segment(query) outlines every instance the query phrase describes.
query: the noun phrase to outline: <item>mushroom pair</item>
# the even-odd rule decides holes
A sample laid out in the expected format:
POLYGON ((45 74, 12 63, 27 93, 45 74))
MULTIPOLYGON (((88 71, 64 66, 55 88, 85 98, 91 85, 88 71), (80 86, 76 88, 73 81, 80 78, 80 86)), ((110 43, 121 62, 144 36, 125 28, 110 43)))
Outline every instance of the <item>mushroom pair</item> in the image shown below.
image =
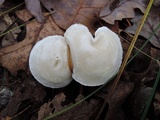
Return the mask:
POLYGON ((72 78, 81 84, 87 86, 96 86, 101 85, 108 81, 114 74, 118 72, 122 61, 122 54, 123 52, 121 43, 119 37, 113 32, 106 27, 102 27, 98 29, 95 33, 95 39, 89 31, 88 28, 81 24, 74 24, 69 27, 66 31, 64 37, 57 35, 47 37, 38 42, 33 48, 30 54, 29 60, 29 64, 30 70, 35 79, 45 86, 52 88, 58 88, 63 87, 67 85, 71 82, 72 78))

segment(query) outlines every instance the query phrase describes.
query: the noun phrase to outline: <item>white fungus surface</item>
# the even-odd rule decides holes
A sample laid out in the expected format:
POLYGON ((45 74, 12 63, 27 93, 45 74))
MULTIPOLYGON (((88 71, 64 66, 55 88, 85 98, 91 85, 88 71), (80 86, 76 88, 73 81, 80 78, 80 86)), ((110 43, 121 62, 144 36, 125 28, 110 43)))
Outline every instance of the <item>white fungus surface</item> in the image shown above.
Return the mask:
POLYGON ((42 84, 47 87, 54 88, 58 88, 63 87, 69 84, 71 81, 72 80, 71 73, 68 66, 68 48, 66 43, 64 37, 56 35, 57 36, 50 36, 45 38, 37 43, 36 44, 33 48, 30 54, 29 61, 29 65, 31 73, 32 73, 36 80, 42 84))
POLYGON ((101 85, 108 81, 115 73, 117 73, 120 67, 122 60, 122 52, 123 52, 119 37, 113 32, 106 27, 102 27, 98 29, 95 33, 95 38, 93 38, 93 37, 89 31, 88 28, 83 25, 79 24, 74 24, 67 29, 64 35, 65 38, 70 48, 72 58, 73 66, 73 72, 72 77, 78 82, 83 85, 88 86, 96 86, 101 85))

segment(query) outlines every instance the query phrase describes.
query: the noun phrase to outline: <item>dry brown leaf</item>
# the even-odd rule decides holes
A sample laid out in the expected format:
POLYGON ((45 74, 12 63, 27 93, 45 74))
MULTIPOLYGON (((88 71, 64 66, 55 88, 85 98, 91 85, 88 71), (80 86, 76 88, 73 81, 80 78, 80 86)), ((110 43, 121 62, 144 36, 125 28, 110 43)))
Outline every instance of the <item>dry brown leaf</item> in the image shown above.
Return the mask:
POLYGON ((108 2, 102 10, 100 14, 100 18, 104 20, 105 21, 110 24, 114 24, 115 20, 122 20, 124 18, 133 18, 135 15, 134 9, 138 8, 139 9, 143 12, 145 11, 148 1, 149 0, 121 0, 117 1, 113 1, 115 2, 108 4, 108 2))
MULTIPOLYGON (((10 46, 0 49, 0 65, 6 68, 10 71, 12 75, 16 75, 18 70, 26 70, 28 63, 28 59, 30 51, 32 48, 35 42, 38 41, 47 36, 52 35, 58 34, 61 35, 63 34, 63 32, 54 22, 51 17, 49 17, 41 29, 42 24, 39 23, 35 21, 30 23, 26 25, 26 28, 27 32, 26 37, 23 41, 18 43, 11 46, 10 46)), ((17 16, 23 19, 27 20, 29 17, 30 16, 27 10, 17 11, 17 16)))
POLYGON ((108 101, 109 105, 109 109, 107 113, 107 117, 106 115, 107 120, 114 120, 119 119, 119 120, 121 119, 126 120, 126 116, 122 108, 121 107, 122 103, 124 102, 127 97, 131 92, 133 89, 134 85, 133 83, 125 82, 119 82, 119 83, 116 88, 116 89, 111 98, 110 97, 108 101), (116 113, 116 117, 115 115, 116 113))
MULTIPOLYGON (((89 100, 89 102, 85 101, 71 109, 65 112, 60 115, 55 117, 54 120, 94 120, 97 113, 101 106, 102 101, 99 99, 95 99, 97 98, 89 100)), ((84 96, 80 95, 76 98, 75 102, 76 101, 77 102, 79 100, 84 96)), ((68 104, 67 106, 69 106, 68 104)))
MULTIPOLYGON (((144 82, 147 83, 148 81, 148 83, 152 81, 156 81, 155 80, 157 76, 157 74, 159 67, 159 63, 157 61, 153 60, 151 60, 149 67, 146 69, 147 73, 145 76, 144 82)), ((159 60, 160 58, 160 50, 154 47, 152 47, 151 50, 151 56, 156 59, 159 60)))
MULTIPOLYGON (((99 99, 91 99, 89 102, 85 101, 69 110, 68 110, 65 112, 53 118, 55 120, 87 120, 94 119, 95 116, 97 111, 100 107, 101 100, 99 99)), ((65 108, 73 104, 72 102, 64 106, 60 105, 64 102, 65 102, 65 97, 66 97, 63 93, 59 93, 61 94, 56 95, 53 100, 47 103, 46 103, 42 106, 41 107, 39 112, 38 113, 38 120, 40 120, 56 112, 60 111, 65 108)), ((76 102, 82 99, 83 97, 82 95, 78 95, 76 99, 75 98, 75 102, 76 102)))
MULTIPOLYGON (((132 91, 134 87, 134 83, 125 81, 119 81, 119 82, 114 92, 110 98, 108 98, 108 103, 109 107, 107 112, 107 110, 103 112, 106 113, 106 119, 104 120, 126 120, 126 114, 124 113, 124 109, 122 109, 122 105, 128 96, 132 91)), ((112 88, 112 84, 110 84, 105 88, 103 88, 103 91, 105 91, 98 94, 96 95, 104 99, 106 99, 107 95, 106 93, 110 92, 110 91, 112 88)))
POLYGON ((159 6, 160 4, 160 0, 154 0, 154 4, 155 6, 159 6))
MULTIPOLYGON (((1 16, 0 24, 1 28, 0 26, 0 34, 6 33, 5 32, 9 29, 7 28, 11 28, 11 25, 13 27, 17 27, 17 23, 13 24, 16 20, 15 21, 15 17, 8 15, 10 14, 5 14, 5 16, 4 14, 2 18, 1 16)), ((15 43, 16 42, 17 34, 15 33, 19 33, 21 31, 20 27, 19 29, 17 29, 13 31, 9 32, 4 36, 0 36, 0 46, 3 47, 11 45, 15 43)))
POLYGON ((0 6, 2 6, 2 5, 5 1, 6 0, 1 0, 0 2, 0 6))
MULTIPOLYGON (((140 53, 136 55, 136 56, 128 65, 126 69, 126 71, 136 73, 138 77, 138 72, 139 74, 140 75, 145 74, 150 65, 151 59, 147 56, 140 52, 140 53)), ((141 48, 146 41, 145 39, 138 38, 136 44, 135 42, 135 47, 139 49, 141 48)), ((148 42, 148 44, 146 44, 142 51, 143 53, 144 51, 147 55, 151 55, 151 46, 148 42)), ((133 49, 131 54, 130 57, 131 59, 138 51, 137 49, 133 49)))
POLYGON ((155 94, 154 101, 153 105, 154 103, 154 111, 156 116, 159 116, 160 114, 160 90, 159 88, 155 94))
POLYGON ((140 91, 138 92, 136 98, 134 99, 133 108, 129 109, 131 110, 134 117, 134 118, 138 120, 138 118, 139 120, 141 116, 143 112, 143 110, 144 110, 148 100, 149 100, 150 96, 151 96, 152 90, 154 88, 148 87, 141 87, 140 91))
POLYGON ((105 5, 108 0, 73 0, 41 0, 42 4, 51 12, 55 11, 54 12, 52 15, 55 21, 61 28, 66 29, 72 24, 75 23, 80 23, 86 25, 91 31, 93 27, 93 25, 97 20, 102 7, 105 5))
POLYGON ((1 112, 0 114, 0 118, 3 117, 8 117, 6 116, 12 117, 17 114, 18 114, 19 110, 22 111, 22 107, 23 105, 23 109, 24 109, 30 105, 33 105, 29 108, 31 108, 31 110, 36 109, 34 105, 36 105, 37 107, 37 105, 42 103, 46 95, 46 91, 45 91, 44 87, 37 82, 32 79, 25 79, 22 83, 17 85, 13 96, 10 100, 8 104, 6 106, 1 112))
MULTIPOLYGON (((146 20, 140 33, 140 35, 147 39, 149 38, 159 24, 160 22, 160 18, 159 14, 156 13, 159 11, 160 11, 159 7, 156 7, 152 6, 152 8, 146 20)), ((126 32, 128 32, 134 34, 140 23, 141 17, 142 19, 143 14, 137 12, 135 17, 131 20, 133 22, 133 26, 128 27, 126 30, 126 32)), ((157 30, 157 31, 151 39, 150 42, 155 46, 159 48, 160 48, 160 29, 157 30)))
POLYGON ((27 8, 34 17, 41 23, 43 23, 45 20, 44 16, 43 16, 40 4, 40 1, 38 0, 25 0, 25 3, 27 8))
POLYGON ((65 101, 66 95, 65 97, 64 93, 60 93, 54 97, 52 101, 50 101, 47 103, 45 103, 43 104, 38 112, 38 120, 41 120, 46 117, 49 116, 49 115, 54 113, 55 112, 60 111, 63 107, 62 108, 61 103, 65 101))

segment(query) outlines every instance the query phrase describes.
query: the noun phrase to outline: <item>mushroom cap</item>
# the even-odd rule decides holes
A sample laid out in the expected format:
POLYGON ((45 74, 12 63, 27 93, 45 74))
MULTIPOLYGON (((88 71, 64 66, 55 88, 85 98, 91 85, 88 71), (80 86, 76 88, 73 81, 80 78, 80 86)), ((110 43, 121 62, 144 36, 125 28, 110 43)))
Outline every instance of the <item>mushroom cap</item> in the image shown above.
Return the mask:
POLYGON ((83 85, 88 86, 96 86, 101 85, 108 81, 115 73, 117 73, 120 67, 122 60, 122 54, 123 52, 120 40, 118 36, 113 32, 106 27, 102 27, 98 29, 95 33, 95 39, 89 31, 88 28, 81 24, 74 24, 67 29, 64 35, 66 41, 70 48, 72 59, 73 68, 73 72, 72 77, 78 82, 83 85))
POLYGON ((31 51, 29 59, 29 64, 30 70, 35 79, 42 84, 47 87, 54 88, 59 88, 63 87, 67 85, 71 82, 72 78, 71 76, 71 72, 68 65, 68 47, 65 41, 64 37, 56 35, 55 36, 51 36, 47 37, 36 43, 36 44, 31 51))

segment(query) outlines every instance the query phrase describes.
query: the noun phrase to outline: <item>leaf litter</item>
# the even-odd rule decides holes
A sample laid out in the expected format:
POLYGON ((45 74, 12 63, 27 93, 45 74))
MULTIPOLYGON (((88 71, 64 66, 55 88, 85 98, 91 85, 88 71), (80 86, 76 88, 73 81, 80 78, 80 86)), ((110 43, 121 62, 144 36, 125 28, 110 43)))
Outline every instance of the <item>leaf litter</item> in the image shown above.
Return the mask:
MULTIPOLYGON (((12 43, 8 46, 3 46, 0 50, 0 64, 1 66, 0 71, 2 78, 5 78, 3 71, 3 69, 8 69, 7 75, 12 77, 6 78, 11 82, 13 78, 12 75, 13 75, 22 82, 16 84, 17 87, 10 86, 9 88, 14 90, 14 94, 8 103, 5 108, 1 108, 0 116, 4 119, 12 119, 10 118, 19 119, 42 119, 73 104, 90 93, 97 88, 83 87, 83 91, 79 90, 79 84, 72 82, 70 86, 62 89, 55 90, 46 88, 41 85, 31 78, 28 68, 28 59, 30 51, 36 42, 47 36, 56 34, 63 35, 64 31, 73 23, 80 23, 86 25, 93 33, 97 28, 97 26, 105 25, 111 28, 116 33, 120 28, 122 32, 120 34, 124 52, 127 50, 132 38, 128 37, 129 32, 134 35, 135 31, 139 24, 139 22, 143 15, 149 0, 122 0, 114 1, 99 0, 101 1, 93 0, 63 0, 59 1, 43 0, 36 0, 32 1, 25 1, 27 9, 32 13, 30 15, 26 9, 16 10, 15 13, 25 24, 26 30, 26 35, 23 41, 12 43), (78 96, 73 99, 75 101, 68 101, 66 105, 63 104, 68 96, 69 95, 64 93, 74 89, 74 96, 78 96), (45 16, 46 8, 51 14, 51 16, 45 16), (32 14, 38 21, 33 20, 32 14), (23 75, 20 71, 24 71, 23 75)), ((151 86, 155 80, 158 67, 157 62, 143 54, 141 52, 126 68, 116 89, 112 97, 109 99, 108 110, 102 112, 105 114, 107 113, 106 119, 113 119, 120 118, 124 120, 138 118, 139 118, 142 111, 138 112, 138 108, 133 106, 136 104, 143 110, 144 104, 139 104, 140 98, 148 93, 144 90, 151 86), (132 112, 137 111, 137 116, 132 112), (114 116, 116 112, 118 116, 114 116), (142 96, 142 91, 144 91, 142 96)), ((105 87, 89 99, 83 102, 72 109, 54 118, 55 120, 72 119, 80 120, 82 119, 87 120, 94 119, 109 91, 112 82, 105 87)), ((155 1, 155 6, 153 6, 151 11, 136 43, 136 47, 140 48, 153 31, 160 21, 159 16, 155 11, 159 11, 159 5, 157 1, 155 1)), ((142 51, 156 59, 160 59, 159 50, 159 29, 154 36, 142 51)), ((154 117, 159 118, 160 112, 158 101, 159 101, 159 96, 158 98, 159 91, 157 90, 154 103, 154 117)), ((134 49, 131 55, 131 58, 138 50, 134 49)), ((153 115, 146 116, 150 119, 153 115)), ((100 118, 104 119, 103 113, 100 118)), ((71 96, 73 96, 72 92, 71 96)))
MULTIPOLYGON (((24 40, 23 41, 10 46, 5 47, 0 49, 0 65, 8 69, 11 73, 11 74, 16 75, 18 70, 25 70, 27 67, 29 54, 32 47, 36 42, 47 36, 55 34, 63 34, 63 31, 59 28, 58 27, 51 18, 50 16, 48 19, 41 29, 42 24, 39 23, 35 21, 33 22, 28 23, 26 26, 26 36, 24 40)), ((21 11, 17 11, 17 15, 23 20, 26 22, 33 16, 27 14, 29 14, 25 9, 21 11)))

